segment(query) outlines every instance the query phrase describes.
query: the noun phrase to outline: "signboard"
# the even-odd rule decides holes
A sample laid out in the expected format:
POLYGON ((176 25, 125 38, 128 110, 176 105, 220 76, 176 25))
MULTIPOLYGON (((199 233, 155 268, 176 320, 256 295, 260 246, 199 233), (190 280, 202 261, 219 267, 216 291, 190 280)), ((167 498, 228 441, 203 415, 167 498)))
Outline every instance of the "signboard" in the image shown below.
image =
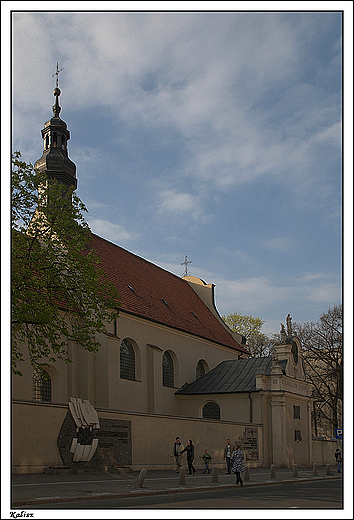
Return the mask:
POLYGON ((335 438, 338 439, 342 439, 342 428, 340 429, 335 429, 335 438))

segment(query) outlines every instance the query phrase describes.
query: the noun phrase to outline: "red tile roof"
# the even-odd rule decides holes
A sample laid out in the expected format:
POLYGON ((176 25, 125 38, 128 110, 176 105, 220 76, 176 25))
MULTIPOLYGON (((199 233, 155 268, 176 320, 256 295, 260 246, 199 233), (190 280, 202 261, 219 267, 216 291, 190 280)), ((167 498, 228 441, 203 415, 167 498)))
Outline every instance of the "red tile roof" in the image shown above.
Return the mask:
POLYGON ((222 325, 186 281, 130 252, 92 233, 93 247, 101 258, 103 270, 119 292, 121 299, 120 309, 124 311, 174 328, 201 337, 242 352, 247 352, 231 335, 222 325))

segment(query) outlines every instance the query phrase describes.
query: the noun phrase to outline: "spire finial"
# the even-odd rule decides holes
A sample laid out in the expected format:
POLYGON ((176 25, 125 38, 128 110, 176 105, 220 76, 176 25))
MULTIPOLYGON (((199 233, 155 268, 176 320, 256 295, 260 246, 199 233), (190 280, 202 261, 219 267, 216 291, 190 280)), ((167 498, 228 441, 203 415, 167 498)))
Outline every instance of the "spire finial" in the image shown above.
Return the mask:
POLYGON ((64 70, 63 68, 59 69, 59 64, 57 61, 57 66, 56 71, 52 76, 53 79, 56 75, 56 88, 58 88, 59 84, 59 73, 63 71, 64 70))
POLYGON ((192 261, 188 261, 187 258, 187 256, 185 256, 185 261, 180 264, 185 266, 185 270, 182 276, 183 277, 189 276, 190 274, 190 273, 188 269, 188 264, 192 263, 192 261))
POLYGON ((53 109, 54 117, 59 117, 59 114, 61 110, 61 108, 59 105, 59 97, 61 93, 61 92, 58 86, 59 82, 59 73, 64 70, 63 68, 59 69, 59 64, 57 61, 57 66, 56 71, 52 76, 53 79, 55 75, 56 77, 56 86, 53 93, 56 98, 55 104, 53 105, 53 109))

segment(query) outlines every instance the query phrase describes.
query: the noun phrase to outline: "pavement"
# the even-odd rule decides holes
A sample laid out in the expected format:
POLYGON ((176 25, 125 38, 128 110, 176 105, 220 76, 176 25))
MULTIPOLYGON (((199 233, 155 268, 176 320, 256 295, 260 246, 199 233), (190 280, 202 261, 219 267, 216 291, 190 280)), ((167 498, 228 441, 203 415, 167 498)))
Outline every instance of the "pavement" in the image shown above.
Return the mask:
MULTIPOLYGON (((76 500, 89 500, 162 494, 171 493, 183 493, 201 490, 212 490, 226 488, 236 488, 235 475, 226 474, 225 470, 218 469, 217 474, 204 474, 203 470, 199 470, 192 476, 186 475, 184 481, 176 471, 170 470, 148 470, 144 479, 142 471, 113 473, 107 472, 67 474, 18 474, 12 475, 11 507, 15 508, 32 506, 34 508, 40 504, 47 504, 61 502, 66 503, 76 500)), ((294 476, 294 469, 275 469, 275 476, 271 473, 270 468, 249 468, 249 475, 243 474, 244 486, 257 486, 266 484, 289 483, 325 479, 340 479, 336 466, 331 466, 329 474, 328 467, 317 467, 317 476, 312 468, 298 467, 298 476, 294 476)))

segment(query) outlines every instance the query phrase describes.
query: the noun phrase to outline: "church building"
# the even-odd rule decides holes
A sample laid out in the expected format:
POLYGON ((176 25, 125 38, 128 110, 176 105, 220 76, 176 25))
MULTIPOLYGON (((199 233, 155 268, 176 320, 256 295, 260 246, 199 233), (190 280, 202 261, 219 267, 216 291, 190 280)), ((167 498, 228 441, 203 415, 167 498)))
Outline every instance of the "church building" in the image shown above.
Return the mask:
MULTIPOLYGON (((107 325, 107 331, 96 335, 101 347, 97 353, 87 352, 71 341, 67 340, 69 354, 72 364, 48 363, 46 374, 35 372, 28 360, 22 363, 22 377, 13 375, 12 448, 13 473, 43 472, 45 468, 63 466, 81 470, 107 470, 112 467, 125 467, 133 469, 173 469, 172 445, 177 435, 185 445, 192 438, 196 453, 195 465, 202 468, 202 455, 207 448, 217 466, 224 467, 223 455, 226 439, 239 444, 244 452, 247 465, 268 467, 271 463, 279 467, 290 467, 294 464, 309 466, 312 462, 311 407, 310 387, 305 375, 300 341, 293 335, 290 318, 287 322, 287 332, 282 325, 281 343, 272 357, 249 358, 245 337, 231 331, 221 318, 214 304, 214 286, 192 276, 179 277, 99 236, 92 234, 92 244, 99 256, 105 273, 119 291, 121 302, 118 319, 107 325)), ((42 157, 34 164, 37 169, 69 186, 77 187, 76 166, 69 158, 67 145, 70 135, 65 122, 60 119, 59 90, 58 85, 54 91, 53 117, 45 123, 42 133, 44 147, 42 157)))

